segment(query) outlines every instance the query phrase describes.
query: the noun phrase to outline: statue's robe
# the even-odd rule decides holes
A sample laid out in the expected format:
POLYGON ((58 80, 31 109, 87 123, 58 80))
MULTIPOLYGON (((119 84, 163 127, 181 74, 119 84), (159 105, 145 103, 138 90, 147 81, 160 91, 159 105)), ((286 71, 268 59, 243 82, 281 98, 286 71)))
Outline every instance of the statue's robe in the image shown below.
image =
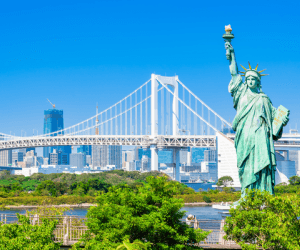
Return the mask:
POLYGON ((274 136, 272 132, 272 124, 276 110, 273 106, 268 96, 263 93, 252 93, 248 88, 247 84, 242 82, 242 76, 238 75, 233 77, 229 85, 229 91, 233 97, 234 107, 237 111, 236 117, 233 122, 233 128, 236 132, 235 140, 235 144, 237 156, 237 164, 242 190, 242 196, 245 196, 245 189, 257 189, 269 191, 272 195, 274 193, 276 162, 275 153, 273 140, 276 140, 280 138, 282 134, 282 129, 277 137, 274 136))

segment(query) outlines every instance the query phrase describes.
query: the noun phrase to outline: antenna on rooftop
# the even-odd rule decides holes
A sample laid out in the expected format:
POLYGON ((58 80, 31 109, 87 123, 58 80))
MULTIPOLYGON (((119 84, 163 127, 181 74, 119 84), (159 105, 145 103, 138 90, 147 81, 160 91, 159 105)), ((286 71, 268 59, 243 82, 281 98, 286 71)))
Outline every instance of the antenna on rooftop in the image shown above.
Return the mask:
POLYGON ((55 104, 52 104, 49 99, 47 99, 50 104, 52 105, 53 109, 55 109, 55 104))

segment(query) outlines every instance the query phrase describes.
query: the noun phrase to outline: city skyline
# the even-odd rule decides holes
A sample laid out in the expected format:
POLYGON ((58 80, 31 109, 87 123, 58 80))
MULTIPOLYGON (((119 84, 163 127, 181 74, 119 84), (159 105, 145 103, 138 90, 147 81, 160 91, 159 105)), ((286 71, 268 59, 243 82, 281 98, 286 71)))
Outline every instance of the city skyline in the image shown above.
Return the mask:
MULTIPOLYGON (((220 2, 218 6, 193 2, 193 9, 176 4, 171 6, 166 3, 161 4, 159 9, 141 3, 131 6, 120 3, 116 6, 111 3, 94 3, 82 4, 75 2, 57 3, 55 8, 42 4, 12 6, 8 4, 2 9, 2 22, 7 26, 2 31, 4 39, 0 47, 2 54, 0 79, 2 83, 2 94, 0 100, 2 106, 1 117, 0 131, 9 134, 24 135, 41 134, 43 129, 42 111, 51 107, 46 98, 56 104, 58 109, 64 110, 65 128, 94 115, 97 101, 101 111, 118 101, 149 79, 151 73, 171 76, 176 75, 209 106, 227 120, 232 121, 235 114, 227 87, 230 79, 222 37, 225 24, 231 24, 236 37, 233 42, 237 55, 238 63, 245 65, 249 61, 253 64, 259 63, 259 68, 267 68, 268 76, 263 78, 262 88, 271 98, 276 108, 281 104, 291 110, 291 118, 287 129, 296 127, 300 122, 300 108, 297 104, 298 83, 299 75, 296 69, 300 66, 298 58, 300 48, 296 46, 299 39, 299 33, 294 31, 299 23, 296 11, 298 3, 282 6, 275 2, 266 9, 266 17, 255 16, 257 25, 253 25, 253 20, 242 20, 241 16, 252 11, 245 8, 243 13, 229 18, 226 13, 226 3, 220 2), (165 14, 160 21, 141 18, 152 12, 158 17, 165 14), (182 16, 179 20, 167 18, 180 9, 182 16), (204 10, 215 8, 215 17, 208 17, 204 10), (83 26, 77 18, 79 14, 87 20, 83 26), (114 9, 113 16, 108 16, 104 11, 114 9), (121 23, 114 19, 118 14, 125 22, 121 23), (157 41, 151 40, 152 32, 157 33, 157 41), (121 14, 125 10, 133 15, 121 14), (176 32, 176 39, 169 33, 176 32), (281 19, 275 14, 280 11, 281 19), (97 10, 101 12, 100 16, 96 15, 97 10), (54 15, 57 19, 48 19, 54 15), (20 24, 20 19, 24 20, 24 24, 20 24), (135 23, 138 18, 141 22, 135 23), (46 27, 47 33, 42 29, 46 27), (132 29, 129 33, 128 26, 132 29)), ((238 6, 231 5, 231 9, 236 10, 247 4, 242 3, 238 6)), ((261 8, 267 5, 262 3, 261 8)))

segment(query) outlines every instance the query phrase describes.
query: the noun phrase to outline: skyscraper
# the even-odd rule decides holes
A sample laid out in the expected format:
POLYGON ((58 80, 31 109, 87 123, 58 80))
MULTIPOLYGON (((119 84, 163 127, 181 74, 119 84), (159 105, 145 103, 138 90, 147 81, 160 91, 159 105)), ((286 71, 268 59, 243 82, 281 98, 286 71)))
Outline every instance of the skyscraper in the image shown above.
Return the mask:
MULTIPOLYGON (((12 150, 4 150, 0 151, 0 166, 7 166, 12 165, 12 150)), ((0 135, 0 140, 4 140, 4 135, 0 135)))
POLYGON ((207 162, 215 162, 216 160, 216 150, 210 149, 206 150, 204 152, 204 161, 207 162))
POLYGON ((72 153, 74 154, 70 154, 70 165, 72 166, 76 166, 78 168, 83 168, 85 166, 86 162, 86 155, 83 153, 72 153))
POLYGON ((92 146, 90 145, 82 145, 77 148, 77 153, 82 153, 86 155, 91 155, 92 153, 92 146))
POLYGON ((93 150, 92 154, 93 160, 93 167, 105 167, 108 165, 115 165, 117 169, 121 169, 122 159, 122 146, 116 145, 101 145, 97 146, 93 146, 93 150))
MULTIPOLYGON (((64 129, 63 110, 58 110, 54 108, 53 109, 49 109, 44 111, 44 134, 52 133, 64 129)), ((69 154, 71 153, 71 146, 59 146, 55 147, 44 147, 43 150, 43 155, 44 159, 49 157, 49 153, 52 153, 55 148, 58 154, 58 152, 69 154)), ((50 136, 56 136, 58 135, 54 134, 50 136)), ((58 132, 59 134, 63 134, 62 132, 58 132)))
POLYGON ((11 166, 12 164, 12 150, 4 150, 0 151, 0 166, 11 166))
POLYGON ((192 153, 191 152, 192 156, 192 163, 202 163, 200 162, 204 161, 204 151, 208 150, 208 148, 193 148, 191 149, 192 153))

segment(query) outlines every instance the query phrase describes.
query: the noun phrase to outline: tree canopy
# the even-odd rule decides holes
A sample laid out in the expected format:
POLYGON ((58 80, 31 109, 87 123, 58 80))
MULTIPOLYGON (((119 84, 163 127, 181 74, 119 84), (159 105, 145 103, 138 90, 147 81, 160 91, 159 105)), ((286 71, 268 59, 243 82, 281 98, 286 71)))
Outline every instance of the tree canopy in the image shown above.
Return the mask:
POLYGON ((227 187, 232 185, 233 184, 233 180, 231 176, 224 176, 220 178, 219 177, 217 184, 215 185, 220 186, 222 186, 227 187))
POLYGON ((289 183, 292 185, 300 185, 300 177, 298 176, 292 176, 291 178, 290 176, 289 183))
POLYGON ((87 225, 90 231, 85 237, 83 241, 86 249, 114 249, 124 242, 133 242, 137 240, 141 241, 146 246, 151 245, 151 249, 187 249, 192 248, 188 244, 197 243, 205 238, 210 233, 201 230, 190 228, 181 220, 186 212, 180 210, 183 206, 183 201, 172 197, 177 194, 181 187, 178 182, 168 181, 167 177, 147 177, 147 184, 137 187, 137 189, 132 189, 125 185, 121 187, 114 186, 109 188, 109 192, 99 195, 98 199, 98 205, 89 209, 87 216, 87 225))
POLYGON ((251 190, 244 198, 240 200, 239 204, 235 209, 231 208, 229 212, 231 216, 226 218, 226 222, 224 228, 226 234, 225 238, 228 240, 234 240, 244 249, 282 249, 296 250, 300 249, 300 222, 298 219, 300 215, 300 199, 298 195, 282 196, 273 196, 266 191, 262 192, 259 190, 251 190))

